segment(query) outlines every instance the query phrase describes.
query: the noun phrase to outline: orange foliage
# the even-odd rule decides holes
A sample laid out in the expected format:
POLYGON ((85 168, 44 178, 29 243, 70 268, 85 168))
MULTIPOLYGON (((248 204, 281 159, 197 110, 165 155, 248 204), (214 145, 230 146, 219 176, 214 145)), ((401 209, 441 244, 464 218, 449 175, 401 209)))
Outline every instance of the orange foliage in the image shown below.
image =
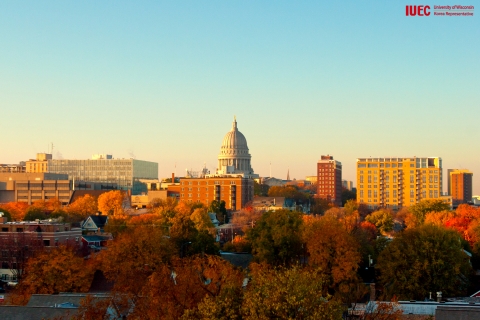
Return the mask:
POLYGON ((23 221, 25 215, 28 208, 29 207, 27 203, 23 202, 8 202, 10 203, 2 204, 1 203, 0 208, 3 208, 10 213, 13 221, 23 221))
POLYGON ((357 281, 357 270, 361 259, 357 241, 342 227, 342 223, 331 217, 325 216, 316 219, 310 224, 305 227, 304 240, 307 246, 307 250, 310 256, 308 260, 309 264, 320 267, 323 271, 331 277, 329 285, 335 287, 357 281))
POLYGON ((160 225, 160 221, 161 219, 158 214, 141 214, 143 215, 135 216, 131 217, 127 222, 127 226, 132 227, 132 226, 145 225, 153 225, 157 224, 160 225))

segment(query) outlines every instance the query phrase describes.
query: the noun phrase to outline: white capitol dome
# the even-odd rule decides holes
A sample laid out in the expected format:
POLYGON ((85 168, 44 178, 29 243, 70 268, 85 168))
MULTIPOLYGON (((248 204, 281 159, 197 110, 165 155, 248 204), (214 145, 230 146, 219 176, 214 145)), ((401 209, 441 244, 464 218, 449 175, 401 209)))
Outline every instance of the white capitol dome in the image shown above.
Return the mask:
POLYGON ((236 119, 234 118, 232 128, 225 136, 223 140, 219 156, 218 157, 218 165, 217 174, 241 174, 249 176, 256 176, 251 166, 251 155, 250 155, 245 136, 238 130, 236 119))

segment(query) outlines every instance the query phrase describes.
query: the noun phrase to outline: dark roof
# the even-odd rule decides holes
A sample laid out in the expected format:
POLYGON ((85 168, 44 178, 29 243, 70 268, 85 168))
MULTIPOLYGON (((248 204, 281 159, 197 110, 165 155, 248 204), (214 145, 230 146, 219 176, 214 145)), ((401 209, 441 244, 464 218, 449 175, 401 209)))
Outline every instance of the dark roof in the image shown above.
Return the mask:
POLYGON ((90 216, 89 216, 92 220, 97 226, 97 227, 102 228, 104 227, 107 221, 108 217, 109 216, 103 215, 92 215, 90 216))
MULTIPOLYGON (((84 293, 61 293, 56 295, 48 294, 33 294, 30 299, 26 306, 27 307, 64 307, 77 308, 81 305, 81 301, 88 295, 84 293)), ((95 294, 95 298, 107 298, 102 295, 99 297, 95 294)))
POLYGON ((241 267, 246 270, 251 261, 253 257, 251 254, 239 253, 221 252, 221 257, 232 264, 233 265, 239 267, 241 267))
POLYGON ((27 319, 32 320, 39 320, 57 318, 64 316, 72 315, 76 313, 78 309, 76 308, 65 308, 43 307, 14 306, 5 305, 7 306, 0 306, 0 319, 5 320, 23 320, 27 319))

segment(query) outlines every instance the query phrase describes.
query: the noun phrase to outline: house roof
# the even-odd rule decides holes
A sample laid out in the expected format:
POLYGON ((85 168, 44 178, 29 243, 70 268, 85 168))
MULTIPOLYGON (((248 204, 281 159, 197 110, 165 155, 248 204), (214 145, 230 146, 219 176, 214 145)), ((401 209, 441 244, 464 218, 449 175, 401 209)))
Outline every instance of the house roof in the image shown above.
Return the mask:
POLYGON ((0 318, 3 320, 22 320, 26 319, 33 320, 38 320, 58 318, 62 316, 66 316, 75 314, 78 309, 76 308, 65 308, 43 307, 14 306, 4 305, 6 306, 0 306, 0 318))
POLYGON ((253 207, 271 207, 269 206, 283 207, 285 202, 285 198, 283 197, 255 197, 252 203, 253 207))
POLYGON ((86 240, 88 242, 104 241, 112 239, 108 236, 94 235, 83 235, 82 238, 86 240))
POLYGON ((108 218, 108 216, 104 215, 92 215, 86 220, 90 219, 93 221, 98 228, 103 228, 107 222, 108 218))

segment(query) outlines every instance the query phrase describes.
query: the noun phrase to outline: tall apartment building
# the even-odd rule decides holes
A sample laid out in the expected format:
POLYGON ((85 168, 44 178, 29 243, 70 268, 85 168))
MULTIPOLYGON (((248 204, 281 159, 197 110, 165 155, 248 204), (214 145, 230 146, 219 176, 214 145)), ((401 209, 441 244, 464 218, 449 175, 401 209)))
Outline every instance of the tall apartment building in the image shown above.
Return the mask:
POLYGON ((254 190, 254 180, 249 178, 229 176, 228 174, 224 176, 214 176, 203 178, 190 178, 180 179, 180 200, 191 203, 196 202, 202 203, 209 206, 213 200, 219 201, 224 200, 226 204, 226 209, 233 210, 240 210, 249 202, 253 200, 254 190))
POLYGON ((450 196, 452 196, 453 205, 456 206, 460 204, 465 203, 472 201, 473 192, 472 191, 472 187, 473 173, 468 170, 464 169, 448 169, 448 191, 450 196))
POLYGON ((110 155, 103 154, 101 155, 93 155, 92 159, 84 160, 48 159, 48 172, 55 173, 67 174, 70 180, 90 182, 101 184, 116 184, 119 189, 126 190, 131 190, 133 195, 148 191, 146 184, 142 179, 147 179, 158 180, 158 163, 133 159, 115 159, 110 155))
POLYGON ((384 207, 388 207, 396 209, 413 205, 424 199, 437 199, 441 197, 442 193, 442 159, 438 157, 421 158, 414 157, 410 158, 357 158, 357 201, 366 204, 371 208, 384 207))
POLYGON ((334 160, 332 156, 329 155, 325 156, 321 156, 321 160, 318 161, 317 166, 317 197, 325 199, 334 203, 338 206, 342 205, 341 201, 342 187, 342 166, 341 162, 334 160))

